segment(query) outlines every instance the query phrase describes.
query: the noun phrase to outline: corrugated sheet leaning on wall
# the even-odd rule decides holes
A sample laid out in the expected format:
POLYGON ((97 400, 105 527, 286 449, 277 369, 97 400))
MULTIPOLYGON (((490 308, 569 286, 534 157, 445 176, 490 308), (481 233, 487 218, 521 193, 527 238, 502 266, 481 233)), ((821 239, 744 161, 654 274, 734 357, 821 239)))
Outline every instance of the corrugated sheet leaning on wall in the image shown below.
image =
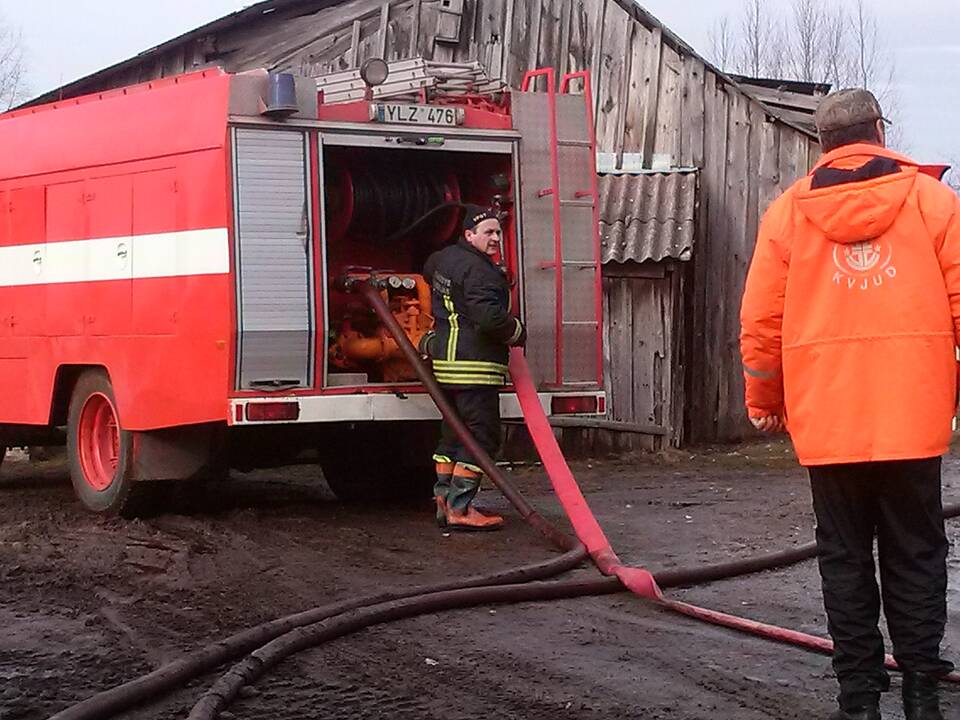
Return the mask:
POLYGON ((678 171, 669 173, 616 174, 600 175, 598 184, 600 199, 600 230, 603 263, 614 262, 658 262, 668 258, 686 261, 692 258, 696 228, 697 184, 697 171, 678 171))

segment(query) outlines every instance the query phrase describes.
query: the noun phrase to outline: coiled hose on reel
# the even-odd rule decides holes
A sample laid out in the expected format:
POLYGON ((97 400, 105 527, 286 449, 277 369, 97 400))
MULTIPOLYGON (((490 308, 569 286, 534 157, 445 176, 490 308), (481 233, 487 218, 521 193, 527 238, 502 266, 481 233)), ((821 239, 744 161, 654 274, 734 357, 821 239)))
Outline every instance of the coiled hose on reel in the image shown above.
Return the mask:
POLYGON ((330 169, 327 182, 328 192, 329 230, 331 241, 338 242, 344 237, 361 238, 380 244, 389 244, 404 237, 431 219, 436 218, 445 210, 451 209, 446 218, 440 218, 434 229, 438 242, 448 239, 455 227, 459 215, 451 210, 462 206, 459 180, 454 173, 440 173, 417 167, 387 168, 373 168, 358 164, 349 168, 330 169))

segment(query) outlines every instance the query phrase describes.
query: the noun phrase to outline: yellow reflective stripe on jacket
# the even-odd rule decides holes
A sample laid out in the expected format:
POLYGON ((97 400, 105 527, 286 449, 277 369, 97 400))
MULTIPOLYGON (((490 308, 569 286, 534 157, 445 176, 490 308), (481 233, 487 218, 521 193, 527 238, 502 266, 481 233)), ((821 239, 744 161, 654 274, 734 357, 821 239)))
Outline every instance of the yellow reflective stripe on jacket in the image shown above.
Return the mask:
POLYGON ((518 341, 523 331, 523 327, 521 323, 518 319, 514 318, 515 326, 515 330, 513 334, 508 342, 509 345, 512 345, 518 341))
POLYGON ((434 361, 433 368, 435 374, 450 376, 455 375, 486 376, 503 379, 508 375, 508 369, 501 365, 494 363, 488 363, 469 361, 456 361, 452 362, 438 361, 434 361))
POLYGON ((450 327, 447 346, 447 353, 446 357, 447 361, 452 361, 456 360, 456 355, 459 330, 458 315, 453 304, 452 299, 449 295, 444 295, 443 300, 444 306, 448 312, 448 320, 450 327))
POLYGON ((433 367, 438 370, 459 371, 475 371, 487 373, 507 374, 509 370, 508 366, 500 363, 485 361, 461 360, 450 361, 440 360, 433 360, 433 367))
POLYGON ((505 379, 503 376, 458 374, 448 375, 438 373, 435 377, 437 381, 442 384, 463 385, 487 385, 499 387, 505 385, 505 379))

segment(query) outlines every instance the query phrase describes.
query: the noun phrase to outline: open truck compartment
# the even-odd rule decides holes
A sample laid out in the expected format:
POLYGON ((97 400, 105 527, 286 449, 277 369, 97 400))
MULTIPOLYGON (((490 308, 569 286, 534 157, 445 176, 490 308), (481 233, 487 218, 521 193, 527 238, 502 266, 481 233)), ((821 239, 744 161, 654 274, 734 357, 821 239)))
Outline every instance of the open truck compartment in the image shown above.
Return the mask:
POLYGON ((429 286, 420 273, 429 255, 456 240, 460 233, 464 204, 500 205, 504 213, 503 263, 515 268, 516 241, 509 213, 514 183, 513 155, 479 151, 468 153, 438 149, 425 151, 393 146, 382 137, 373 137, 369 146, 343 146, 332 140, 323 142, 324 210, 326 360, 325 386, 415 382, 416 376, 367 303, 354 294, 344 292, 342 280, 349 276, 372 271, 387 280, 386 292, 391 310, 414 345, 433 325, 429 286))
POLYGON ((498 208, 504 231, 500 262, 513 281, 514 308, 529 329, 527 356, 542 392, 557 392, 601 387, 599 250, 597 244, 596 191, 589 99, 568 92, 513 92, 496 103, 467 96, 443 101, 452 105, 355 102, 324 105, 321 97, 316 122, 265 122, 234 115, 233 143, 237 304, 236 392, 321 394, 419 388, 414 372, 366 303, 344 289, 350 279, 375 275, 396 319, 414 345, 433 325, 429 288, 421 273, 428 256, 460 236, 464 204, 498 208), (458 122, 429 125, 430 109, 445 109, 438 117, 458 122), (420 107, 415 124, 398 122, 420 107))
POLYGON ((253 129, 240 127, 234 132, 238 341, 236 377, 238 391, 318 390, 414 382, 415 374, 365 301, 345 290, 345 280, 371 274, 383 280, 384 295, 412 343, 433 327, 429 287, 420 273, 429 255, 459 237, 464 205, 499 206, 503 214, 504 236, 500 261, 512 276, 517 277, 517 237, 513 201, 517 179, 513 143, 472 141, 467 149, 446 149, 444 137, 411 138, 383 135, 329 134, 308 130, 253 129))

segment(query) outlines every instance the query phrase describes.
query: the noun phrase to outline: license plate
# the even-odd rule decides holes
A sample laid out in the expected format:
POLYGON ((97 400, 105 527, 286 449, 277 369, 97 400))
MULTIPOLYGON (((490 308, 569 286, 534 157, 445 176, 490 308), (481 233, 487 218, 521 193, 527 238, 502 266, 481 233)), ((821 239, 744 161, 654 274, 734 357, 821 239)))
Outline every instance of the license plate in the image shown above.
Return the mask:
POLYGON ((376 103, 371 106, 371 119, 377 122, 395 124, 455 126, 463 123, 463 108, 457 108, 410 104, 388 103, 376 103))

